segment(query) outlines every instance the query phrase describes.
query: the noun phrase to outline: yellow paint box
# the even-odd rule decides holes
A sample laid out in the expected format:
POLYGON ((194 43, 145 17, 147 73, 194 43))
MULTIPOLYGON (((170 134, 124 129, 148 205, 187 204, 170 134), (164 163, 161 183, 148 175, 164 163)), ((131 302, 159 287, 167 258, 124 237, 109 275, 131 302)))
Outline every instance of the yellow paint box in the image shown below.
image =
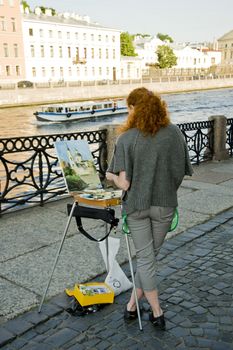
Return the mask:
POLYGON ((75 285, 73 290, 69 289, 64 290, 68 296, 73 296, 77 299, 81 306, 85 306, 97 304, 102 304, 113 303, 114 301, 114 292, 111 288, 110 286, 103 282, 90 282, 92 283, 76 284, 75 285))

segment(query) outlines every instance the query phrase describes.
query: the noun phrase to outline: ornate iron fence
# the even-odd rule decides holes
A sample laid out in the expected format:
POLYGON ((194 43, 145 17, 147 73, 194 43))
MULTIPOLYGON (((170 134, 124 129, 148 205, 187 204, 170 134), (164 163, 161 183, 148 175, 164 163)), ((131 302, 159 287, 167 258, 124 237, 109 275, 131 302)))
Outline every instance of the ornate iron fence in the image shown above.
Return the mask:
POLYGON ((94 161, 101 178, 103 178, 106 171, 106 154, 107 150, 106 141, 107 129, 102 130, 65 134, 59 134, 35 136, 20 138, 12 138, 0 139, 0 190, 1 194, 0 199, 0 215, 7 210, 23 208, 33 204, 38 204, 42 205, 47 201, 66 193, 66 189, 62 175, 54 149, 54 142, 60 140, 72 140, 83 139, 89 142, 94 159, 94 161))
MULTIPOLYGON (((66 194, 66 189, 62 175, 54 149, 54 142, 60 140, 70 140, 83 139, 89 142, 96 166, 102 180, 106 170, 107 146, 106 142, 107 134, 107 129, 103 130, 66 134, 58 134, 26 137, 22 138, 14 138, 0 139, 0 188, 1 192, 0 201, 0 215, 9 210, 17 209, 26 207, 30 205, 38 204, 42 205, 47 201, 66 194)), ((178 124, 178 126, 184 135, 188 146, 191 162, 198 165, 201 161, 207 160, 212 158, 213 148, 213 121, 205 121, 192 123, 178 124)), ((232 123, 231 126, 231 143, 232 146, 232 123)))
POLYGON ((199 122, 177 124, 184 136, 188 147, 190 159, 193 164, 199 164, 200 162, 212 159, 213 153, 213 149, 214 127, 214 121, 201 121, 199 122))
POLYGON ((226 139, 226 143, 227 147, 230 157, 232 157, 233 155, 233 118, 229 118, 228 120, 227 118, 227 122, 226 139))

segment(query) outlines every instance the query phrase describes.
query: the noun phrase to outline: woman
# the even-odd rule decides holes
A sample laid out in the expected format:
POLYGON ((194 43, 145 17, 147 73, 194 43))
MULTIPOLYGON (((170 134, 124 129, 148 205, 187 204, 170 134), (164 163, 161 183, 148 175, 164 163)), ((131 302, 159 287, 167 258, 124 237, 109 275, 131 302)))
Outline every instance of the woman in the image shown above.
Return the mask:
MULTIPOLYGON (((179 128, 170 122, 165 102, 152 92, 142 87, 132 91, 127 98, 128 116, 126 122, 120 129, 121 134, 118 138, 113 157, 106 175, 107 180, 113 181, 117 187, 123 190, 122 209, 127 215, 127 221, 132 237, 136 251, 137 269, 135 277, 136 289, 138 299, 145 296, 151 307, 152 311, 149 316, 149 320, 156 326, 165 329, 165 322, 164 315, 159 302, 156 281, 156 262, 155 257, 164 241, 166 235, 169 230, 177 203, 177 191, 185 175, 192 175, 192 169, 185 140, 179 128)), ((125 319, 129 320, 137 318, 136 303, 133 291, 131 297, 126 307, 124 315, 125 319)))

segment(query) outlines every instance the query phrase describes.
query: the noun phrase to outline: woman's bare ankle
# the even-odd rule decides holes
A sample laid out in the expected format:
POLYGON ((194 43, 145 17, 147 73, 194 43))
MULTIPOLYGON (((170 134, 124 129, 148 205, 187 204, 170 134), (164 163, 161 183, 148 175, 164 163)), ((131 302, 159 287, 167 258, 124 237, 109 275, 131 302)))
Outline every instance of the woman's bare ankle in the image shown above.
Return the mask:
POLYGON ((136 306, 137 305, 133 304, 128 303, 127 306, 127 311, 136 311, 136 306))

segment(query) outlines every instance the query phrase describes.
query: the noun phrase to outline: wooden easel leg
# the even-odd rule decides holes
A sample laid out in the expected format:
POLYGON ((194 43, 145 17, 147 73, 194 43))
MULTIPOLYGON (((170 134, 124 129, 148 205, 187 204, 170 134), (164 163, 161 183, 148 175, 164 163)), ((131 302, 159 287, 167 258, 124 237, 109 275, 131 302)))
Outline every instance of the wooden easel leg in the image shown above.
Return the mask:
POLYGON ((70 212, 66 226, 62 237, 59 248, 57 252, 53 267, 51 273, 50 277, 45 290, 40 304, 38 309, 38 313, 42 312, 41 311, 42 306, 48 290, 53 276, 54 271, 56 267, 64 241, 70 224, 76 204, 76 202, 74 202, 72 206, 72 208, 70 212))
POLYGON ((131 273, 132 280, 134 293, 135 297, 137 312, 138 316, 139 328, 141 331, 143 330, 141 321, 141 317, 139 305, 138 299, 136 291, 136 287, 135 282, 133 268, 132 261, 132 257, 130 247, 128 235, 129 234, 125 234, 127 248, 129 260, 130 269, 131 273))

